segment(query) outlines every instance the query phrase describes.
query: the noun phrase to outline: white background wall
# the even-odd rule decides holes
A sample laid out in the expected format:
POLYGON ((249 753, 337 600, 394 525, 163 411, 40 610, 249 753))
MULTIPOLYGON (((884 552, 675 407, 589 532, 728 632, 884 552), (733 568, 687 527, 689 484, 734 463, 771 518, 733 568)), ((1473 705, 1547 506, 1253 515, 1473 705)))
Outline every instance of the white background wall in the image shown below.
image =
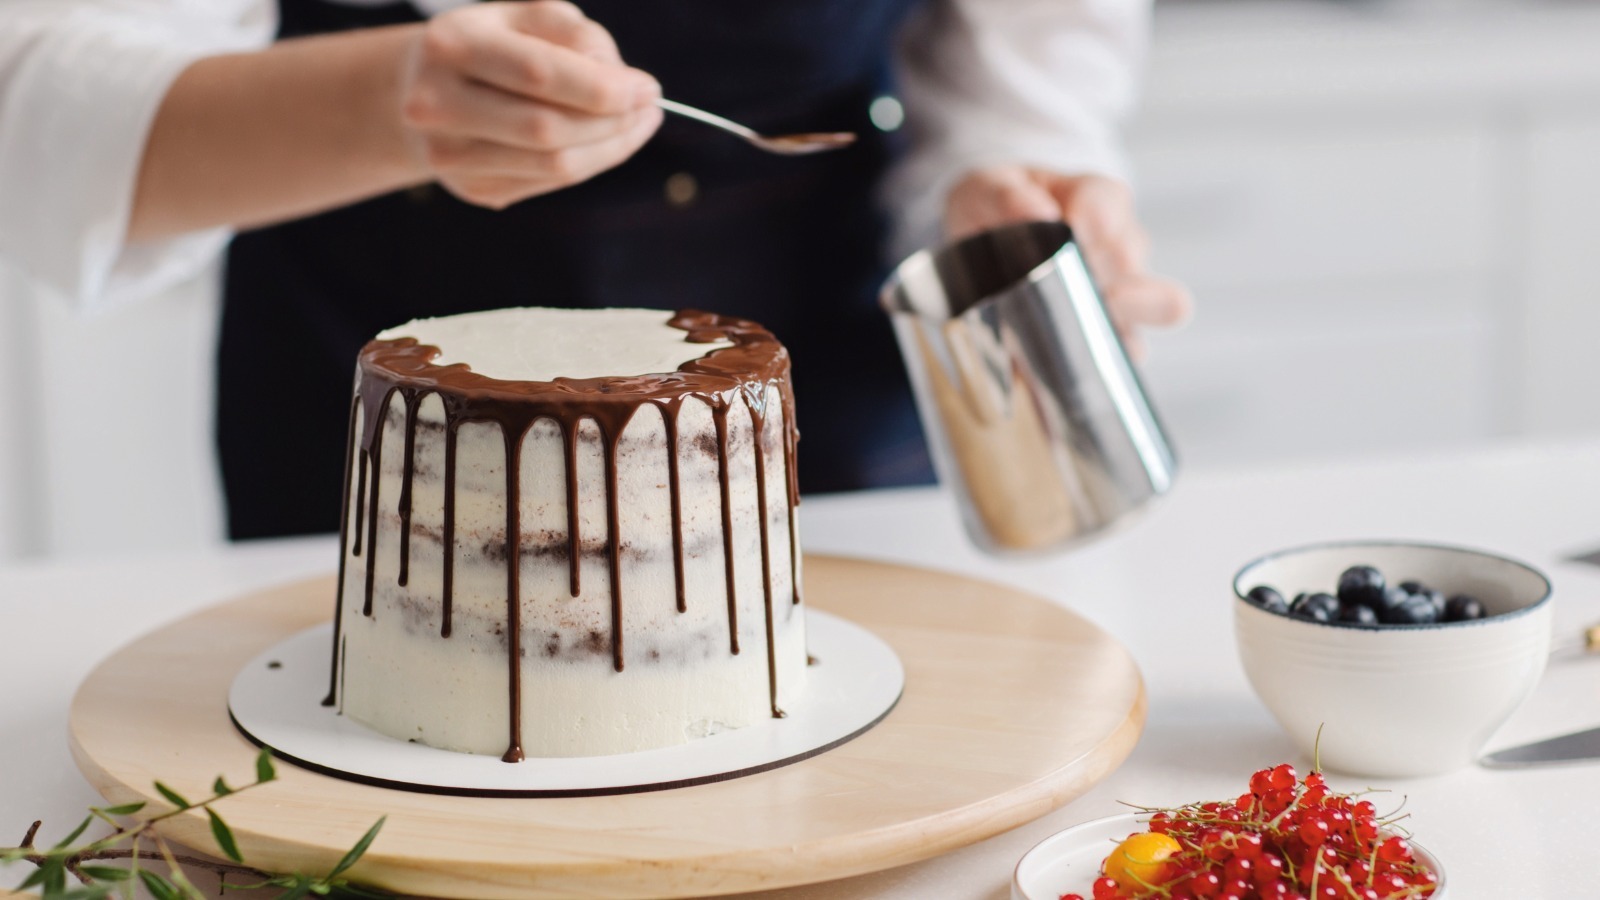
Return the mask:
MULTIPOLYGON (((1190 467, 1349 454, 1412 453, 1503 437, 1600 431, 1600 252, 1600 7, 1526 2, 1310 2, 1306 0, 1188 0, 1160 8, 1146 106, 1130 137, 1159 266, 1193 285, 1202 306, 1190 329, 1155 338, 1147 379, 1190 467)), ((221 539, 208 422, 215 274, 149 304, 85 321, 0 273, 0 557, 187 548, 221 539)))
POLYGON ((215 273, 134 307, 84 319, 57 298, 38 295, 13 275, 0 273, 0 452, 0 557, 132 552, 193 547, 221 540, 221 508, 209 438, 211 346, 215 312, 215 273))

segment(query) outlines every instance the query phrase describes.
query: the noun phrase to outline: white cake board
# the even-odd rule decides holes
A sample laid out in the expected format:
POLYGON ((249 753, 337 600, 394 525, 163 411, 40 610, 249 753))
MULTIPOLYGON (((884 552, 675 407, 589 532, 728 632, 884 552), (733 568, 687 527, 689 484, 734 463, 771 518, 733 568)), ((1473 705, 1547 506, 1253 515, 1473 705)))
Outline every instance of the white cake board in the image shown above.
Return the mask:
POLYGON ((898 656, 887 644, 862 627, 813 609, 807 611, 806 626, 809 649, 817 663, 809 667, 803 696, 786 707, 787 716, 666 748, 608 756, 530 759, 509 764, 494 756, 445 751, 381 734, 320 703, 326 692, 332 624, 310 628, 276 644, 250 661, 234 679, 229 695, 230 717, 245 737, 287 761, 327 775, 384 787, 444 794, 517 797, 585 796, 632 793, 714 782, 764 771, 817 755, 866 731, 887 715, 900 698, 906 677, 898 656))

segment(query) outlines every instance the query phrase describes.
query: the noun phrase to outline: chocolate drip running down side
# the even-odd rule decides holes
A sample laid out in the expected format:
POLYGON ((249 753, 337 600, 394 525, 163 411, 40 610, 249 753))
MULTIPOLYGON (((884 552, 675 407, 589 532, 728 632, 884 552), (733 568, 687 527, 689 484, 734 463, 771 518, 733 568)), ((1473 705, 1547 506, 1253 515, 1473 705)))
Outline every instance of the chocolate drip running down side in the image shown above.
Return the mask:
POLYGON ((742 400, 753 425, 771 707, 774 718, 785 715, 777 706, 777 677, 764 440, 770 386, 778 389, 784 433, 781 443, 788 483, 791 580, 794 603, 800 603, 794 509, 799 501, 794 455, 797 441, 787 352, 769 332, 752 322, 698 311, 681 311, 668 320, 691 343, 732 342, 664 374, 540 382, 498 380, 473 372, 466 364, 434 365, 440 349, 407 338, 369 341, 359 356, 359 384, 353 403, 345 476, 338 608, 335 619, 333 669, 326 706, 335 703, 344 663, 342 652, 343 567, 348 536, 351 556, 367 555, 363 615, 373 616, 384 424, 392 397, 398 392, 404 403, 404 456, 400 495, 395 501, 401 524, 398 584, 407 584, 416 431, 421 402, 431 393, 440 397, 445 413, 444 551, 441 638, 450 638, 452 628, 456 442, 458 428, 466 422, 497 424, 505 440, 507 516, 507 615, 510 699, 507 763, 523 759, 521 727, 520 578, 520 449, 527 431, 540 419, 550 419, 561 429, 566 473, 571 595, 581 591, 577 461, 579 427, 586 418, 598 426, 604 451, 613 666, 623 672, 623 597, 617 453, 623 431, 641 405, 655 403, 662 414, 667 439, 677 610, 688 610, 683 583, 684 547, 678 486, 677 420, 685 399, 696 398, 709 406, 716 428, 731 654, 738 654, 727 417, 736 400, 742 400), (349 531, 351 461, 358 463, 354 532, 349 531), (358 429, 356 410, 365 411, 358 429))

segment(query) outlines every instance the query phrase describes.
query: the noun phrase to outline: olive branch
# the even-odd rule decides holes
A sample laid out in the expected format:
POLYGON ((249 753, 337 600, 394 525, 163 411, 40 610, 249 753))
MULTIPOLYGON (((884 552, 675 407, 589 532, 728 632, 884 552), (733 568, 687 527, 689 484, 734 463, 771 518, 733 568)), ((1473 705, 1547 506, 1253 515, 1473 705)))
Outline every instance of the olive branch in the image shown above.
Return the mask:
POLYGON ((174 809, 144 818, 135 818, 147 805, 143 802, 90 808, 89 815, 64 838, 46 849, 33 844, 43 823, 34 821, 17 847, 0 847, 0 864, 27 862, 37 867, 16 889, 20 891, 38 888, 44 900, 110 900, 114 895, 126 900, 135 900, 135 885, 142 885, 155 900, 208 900, 186 874, 185 867, 215 873, 223 889, 279 889, 274 900, 300 900, 309 896, 390 897, 354 884, 343 874, 363 856, 385 823, 385 817, 374 823, 329 872, 321 876, 276 874, 246 865, 231 828, 212 806, 227 797, 262 786, 277 778, 270 752, 263 750, 255 759, 255 781, 233 788, 220 776, 213 782, 211 795, 194 803, 158 780, 155 789, 174 809), (213 838, 229 862, 178 853, 154 827, 165 820, 202 808, 208 817, 213 838), (83 844, 74 845, 97 820, 111 828, 109 834, 83 844), (103 864, 112 861, 127 861, 127 866, 103 864), (158 864, 162 872, 145 864, 158 864))

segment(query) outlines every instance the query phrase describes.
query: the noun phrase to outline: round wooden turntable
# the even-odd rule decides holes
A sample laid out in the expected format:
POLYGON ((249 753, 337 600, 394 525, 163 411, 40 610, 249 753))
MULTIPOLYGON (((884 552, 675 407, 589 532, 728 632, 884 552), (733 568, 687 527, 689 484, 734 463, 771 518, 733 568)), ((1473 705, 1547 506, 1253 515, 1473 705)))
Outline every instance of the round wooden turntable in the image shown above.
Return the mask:
MULTIPOLYGON (((806 560, 807 604, 868 628, 892 647, 905 667, 905 693, 889 715, 865 733, 822 754, 774 769, 719 782, 625 795, 528 798, 449 796, 369 786, 281 764, 278 781, 219 803, 248 862, 277 872, 328 870, 376 819, 388 816, 384 830, 351 875, 376 887, 412 894, 459 898, 698 897, 814 883, 911 863, 1000 833, 1062 806, 1109 774, 1130 752, 1143 725, 1145 702, 1142 680, 1128 652, 1109 635, 1065 608, 1012 588, 936 571, 814 555, 806 560)), ((70 710, 72 752, 89 781, 114 804, 142 800, 160 808, 155 778, 190 796, 206 796, 216 775, 248 782, 256 749, 230 722, 226 698, 237 671, 262 650, 331 616, 332 576, 246 595, 158 630, 114 654, 83 683, 70 710)), ((199 811, 170 820, 165 833, 188 846, 214 850, 208 820, 199 811)))

